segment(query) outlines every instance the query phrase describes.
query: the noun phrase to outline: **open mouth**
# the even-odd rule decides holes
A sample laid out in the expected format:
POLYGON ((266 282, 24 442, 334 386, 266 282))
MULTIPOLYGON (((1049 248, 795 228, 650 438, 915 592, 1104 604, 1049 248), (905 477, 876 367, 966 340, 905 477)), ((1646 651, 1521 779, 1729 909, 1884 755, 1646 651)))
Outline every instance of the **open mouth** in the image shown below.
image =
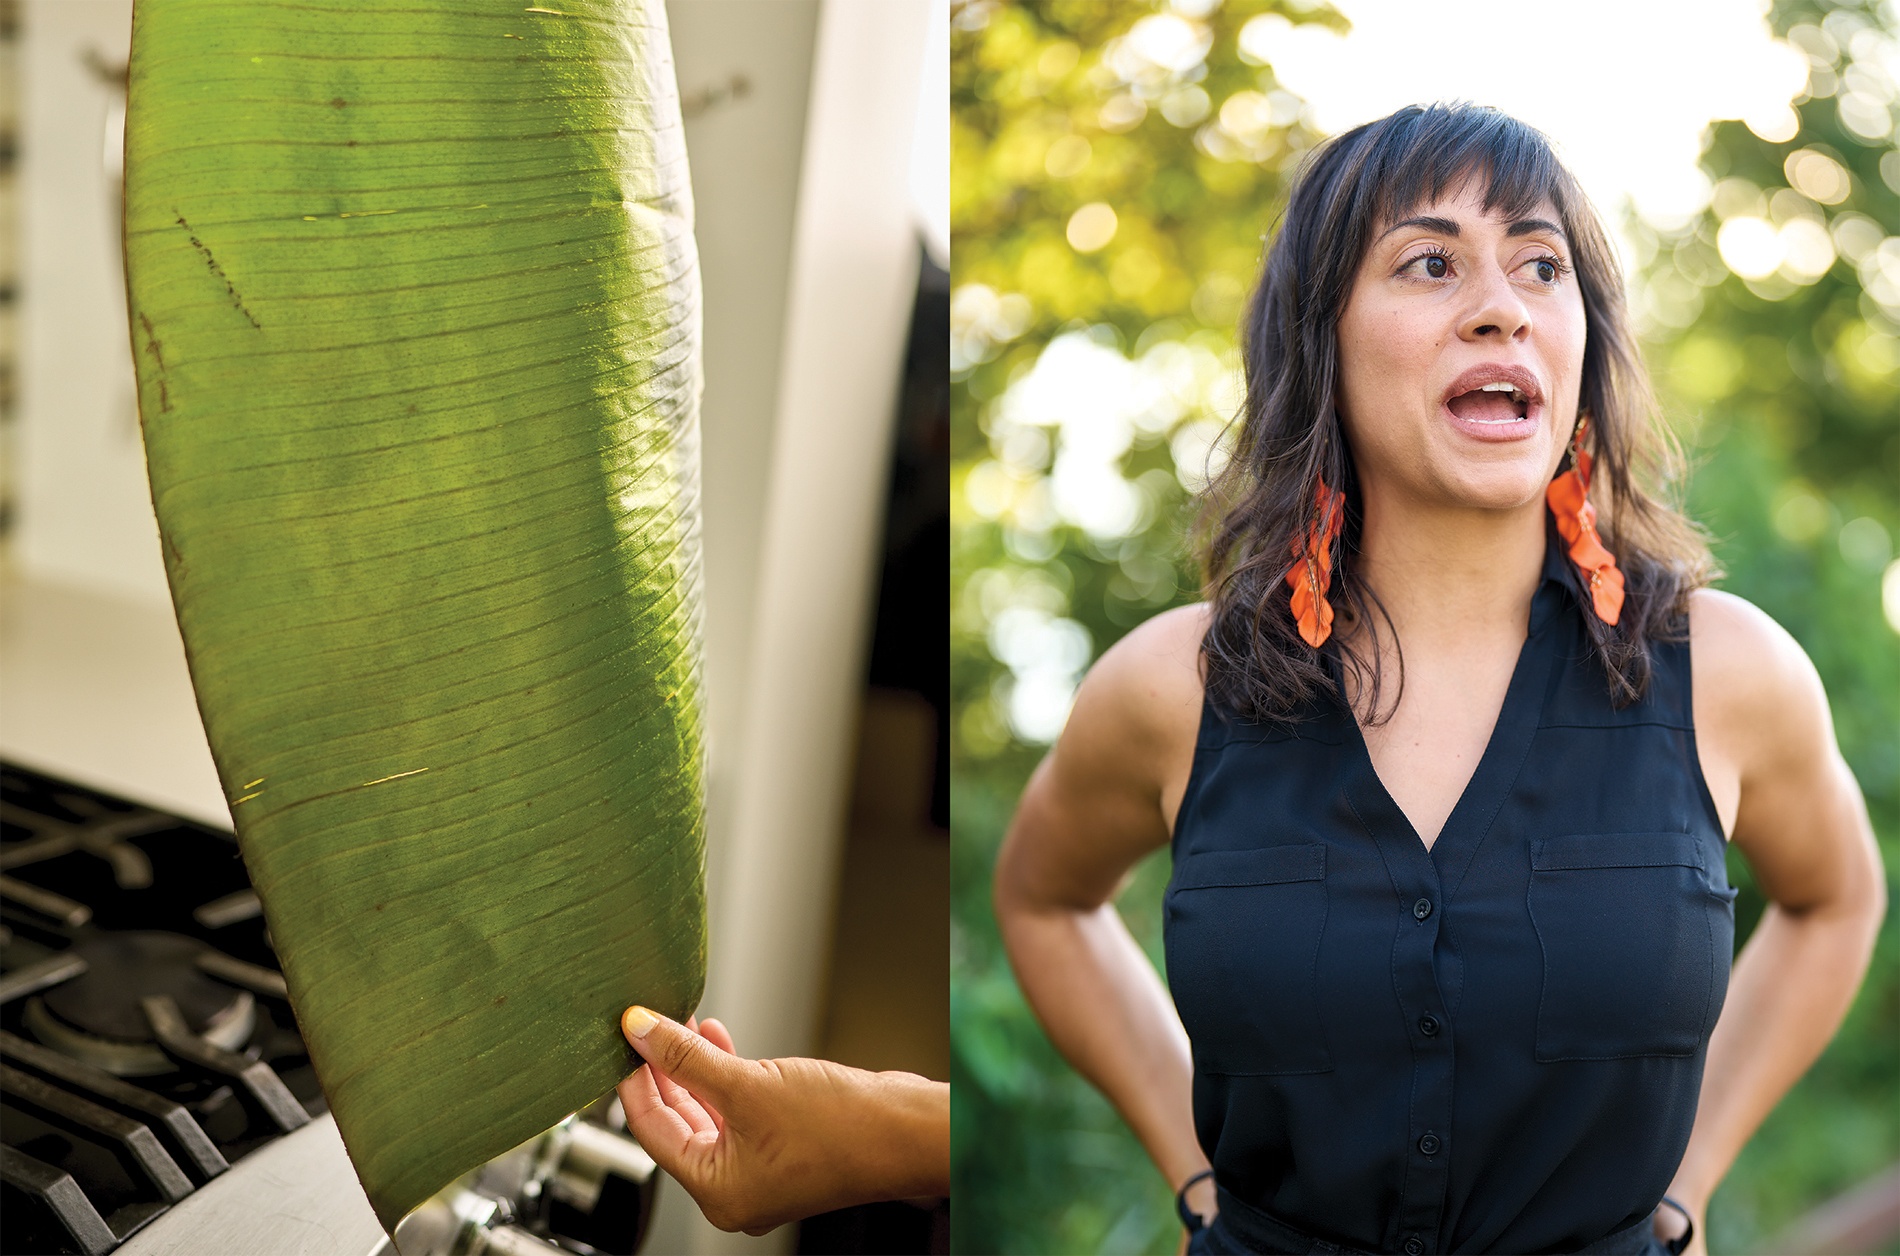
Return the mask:
POLYGON ((1529 400, 1525 393, 1510 383, 1494 382, 1449 398, 1447 404, 1452 413, 1464 421, 1485 424, 1502 424, 1519 422, 1527 417, 1529 400))

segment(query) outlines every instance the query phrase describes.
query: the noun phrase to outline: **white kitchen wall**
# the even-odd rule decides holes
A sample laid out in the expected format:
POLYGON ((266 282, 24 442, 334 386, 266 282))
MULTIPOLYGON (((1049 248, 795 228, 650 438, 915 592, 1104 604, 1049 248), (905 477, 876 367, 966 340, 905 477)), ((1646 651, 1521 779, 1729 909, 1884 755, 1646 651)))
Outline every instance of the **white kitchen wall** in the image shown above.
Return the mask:
MULTIPOLYGON (((762 100, 751 161, 727 163, 713 144, 713 113, 687 127, 707 286, 707 526, 720 511, 756 575, 717 587, 712 538, 707 549, 709 626, 723 596, 748 599, 746 615, 728 605, 727 630, 745 625, 747 654, 707 651, 713 709, 712 798, 709 811, 710 971, 704 1008, 725 1020, 742 1052, 753 1055, 807 1054, 815 1050, 875 584, 877 552, 900 371, 916 281, 920 216, 912 192, 915 148, 929 139, 927 48, 932 25, 947 27, 947 7, 924 0, 824 0, 817 8, 792 215, 784 269, 725 276, 778 321, 767 333, 732 345, 733 360, 715 358, 713 252, 727 227, 756 234, 765 218, 756 192, 785 183, 754 184, 764 170, 783 171, 784 153, 764 153, 777 111, 762 100), (715 372, 767 364, 774 369, 769 422, 745 448, 713 452, 723 419, 739 423, 736 410, 715 418, 715 372), (716 502, 711 466, 718 456, 727 489, 756 488, 756 497, 716 502), (729 178, 734 196, 709 218, 708 198, 723 198, 729 178), (772 300, 781 274, 783 304, 772 300)), ((683 92, 716 64, 771 63, 769 22, 790 20, 779 0, 669 0, 683 92)), ((661 1211, 650 1248, 702 1254, 791 1251, 792 1226, 760 1238, 721 1234, 681 1208, 676 1197, 661 1211)), ((947 117, 937 164, 948 164, 947 117)), ((736 131, 745 101, 736 101, 728 118, 736 131)), ((735 394, 717 404, 738 406, 754 394, 735 394)))
POLYGON ((120 257, 117 164, 109 155, 122 133, 123 93, 109 75, 125 63, 130 29, 131 0, 35 0, 22 12, 20 165, 20 335, 17 486, 19 510, 13 556, 22 575, 162 606, 169 604, 139 439, 120 257))

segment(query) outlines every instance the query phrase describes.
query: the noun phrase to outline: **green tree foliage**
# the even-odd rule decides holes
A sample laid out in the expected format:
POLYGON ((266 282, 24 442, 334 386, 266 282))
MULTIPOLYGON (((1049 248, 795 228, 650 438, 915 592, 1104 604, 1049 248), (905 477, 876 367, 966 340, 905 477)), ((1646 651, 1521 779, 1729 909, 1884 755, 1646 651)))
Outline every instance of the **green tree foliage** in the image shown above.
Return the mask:
MULTIPOLYGON (((1239 400, 1235 323, 1296 162, 1320 137, 1269 65, 1293 25, 1344 23, 1312 0, 1100 4, 1079 0, 1003 5, 970 0, 955 7, 952 50, 953 274, 953 983, 955 1251, 1169 1251, 1178 1235, 1166 1187, 1108 1105, 1060 1060, 1029 1013, 1007 968, 989 904, 990 866, 1022 783, 1056 731, 1079 673, 1129 626, 1198 595, 1182 540, 1192 499, 1239 400)), ((1714 186, 1711 208, 1688 223, 1625 225, 1636 250, 1635 303, 1667 411, 1690 454, 1689 509, 1712 532, 1726 587, 1767 609, 1802 641, 1827 683, 1843 748, 1866 791, 1891 869, 1900 863, 1900 653, 1881 606, 1900 509, 1900 157, 1894 145, 1894 20, 1878 4, 1781 0, 1771 23, 1814 61, 1810 87, 1780 143, 1728 121, 1711 127, 1702 163, 1714 186)), ((1900 1039, 1900 936, 1888 925, 1870 978, 1842 1034, 1749 1146, 1710 1214, 1715 1252, 1747 1251, 1801 1212, 1900 1157, 1900 1092, 1891 1045, 1900 1039)), ((1158 961, 1165 852, 1140 867, 1118 902, 1136 936, 1158 961)), ((1738 862, 1743 930, 1763 906, 1738 862)))

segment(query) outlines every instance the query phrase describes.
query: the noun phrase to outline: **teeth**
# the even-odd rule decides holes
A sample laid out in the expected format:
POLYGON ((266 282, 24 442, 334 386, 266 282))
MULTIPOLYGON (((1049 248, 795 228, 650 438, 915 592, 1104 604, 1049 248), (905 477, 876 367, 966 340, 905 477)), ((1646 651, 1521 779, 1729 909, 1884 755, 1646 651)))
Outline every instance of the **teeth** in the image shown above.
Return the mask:
POLYGON ((1515 391, 1514 387, 1508 383, 1502 382, 1495 382, 1483 386, 1477 391, 1501 391, 1508 392, 1515 391))

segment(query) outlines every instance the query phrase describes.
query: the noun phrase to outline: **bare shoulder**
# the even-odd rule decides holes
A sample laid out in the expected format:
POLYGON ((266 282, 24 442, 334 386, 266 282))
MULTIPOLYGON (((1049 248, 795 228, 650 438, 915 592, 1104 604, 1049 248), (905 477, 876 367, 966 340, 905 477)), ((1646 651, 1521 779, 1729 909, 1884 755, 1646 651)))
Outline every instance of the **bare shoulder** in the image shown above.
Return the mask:
POLYGON ((1825 692, 1810 659, 1789 634, 1762 611, 1737 596, 1706 589, 1691 595, 1690 618, 1696 740, 1706 782, 1735 845, 1747 856, 1759 883, 1772 900, 1794 910, 1877 891, 1878 863, 1858 788, 1836 745, 1825 692))
POLYGON ((1114 644, 1094 665, 1078 693, 1076 710, 1086 720, 1107 716, 1147 753, 1185 738, 1190 751, 1200 716, 1203 688, 1200 651, 1210 612, 1204 603, 1170 610, 1145 621, 1114 644))
POLYGON ((1083 680, 1067 725, 1057 747, 1056 759, 1071 779, 1088 779, 1094 787, 1136 791, 1160 806, 1162 815, 1170 821, 1191 767, 1204 693, 1199 652, 1210 614, 1204 603, 1163 612, 1135 628, 1106 651, 1083 680))
POLYGON ((1812 663, 1791 635, 1763 611, 1738 596, 1706 587, 1690 595, 1690 625, 1696 724, 1700 738, 1716 740, 1744 757, 1741 766, 1762 766, 1763 759, 1832 751, 1833 741, 1825 694, 1812 663))

